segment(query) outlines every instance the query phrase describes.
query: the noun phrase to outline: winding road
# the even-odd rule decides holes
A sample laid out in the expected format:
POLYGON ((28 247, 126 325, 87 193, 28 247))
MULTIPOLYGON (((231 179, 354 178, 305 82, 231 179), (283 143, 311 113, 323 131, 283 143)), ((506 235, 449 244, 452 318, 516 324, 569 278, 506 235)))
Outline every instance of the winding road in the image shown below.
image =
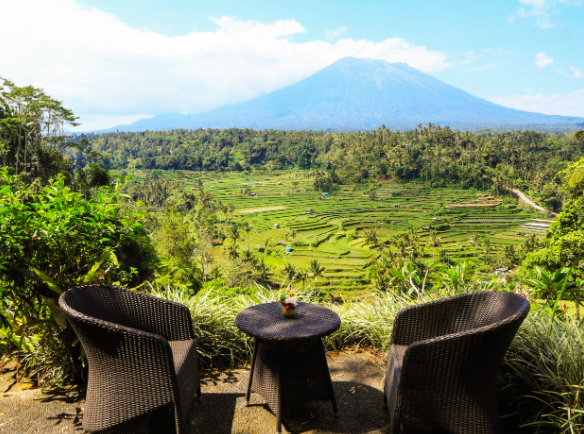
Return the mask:
POLYGON ((538 205, 529 199, 524 193, 517 189, 513 188, 508 188, 508 190, 515 194, 518 198, 533 208, 547 215, 551 214, 552 215, 556 215, 556 213, 552 212, 549 211, 538 205))

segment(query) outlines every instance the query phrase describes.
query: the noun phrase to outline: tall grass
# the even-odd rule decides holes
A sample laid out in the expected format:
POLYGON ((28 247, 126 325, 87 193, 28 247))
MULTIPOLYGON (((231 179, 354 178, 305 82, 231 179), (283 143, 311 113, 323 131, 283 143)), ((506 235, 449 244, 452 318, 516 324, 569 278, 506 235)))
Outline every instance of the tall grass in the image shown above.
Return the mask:
POLYGON ((506 358, 506 364, 513 372, 506 387, 510 388, 515 395, 515 406, 518 410, 524 426, 532 427, 536 432, 567 433, 584 433, 584 332, 575 319, 568 314, 565 318, 553 320, 550 314, 543 311, 538 311, 527 318, 517 335, 513 344, 506 358))
MULTIPOLYGON (((257 291, 252 293, 235 295, 225 295, 218 291, 208 290, 192 295, 186 290, 169 287, 151 289, 152 295, 181 303, 187 306, 191 313, 202 366, 209 368, 235 367, 245 364, 251 356, 254 341, 237 328, 235 321, 236 315, 245 308, 262 303, 279 301, 279 292, 258 286, 257 291)), ((339 330, 324 339, 325 347, 338 350, 348 347, 362 347, 374 352, 384 351, 389 344, 392 324, 397 312, 403 307, 417 302, 411 301, 402 301, 390 295, 381 294, 371 298, 366 302, 360 302, 339 304, 324 300, 316 291, 303 291, 295 295, 296 300, 324 305, 339 314, 342 322, 339 330)))

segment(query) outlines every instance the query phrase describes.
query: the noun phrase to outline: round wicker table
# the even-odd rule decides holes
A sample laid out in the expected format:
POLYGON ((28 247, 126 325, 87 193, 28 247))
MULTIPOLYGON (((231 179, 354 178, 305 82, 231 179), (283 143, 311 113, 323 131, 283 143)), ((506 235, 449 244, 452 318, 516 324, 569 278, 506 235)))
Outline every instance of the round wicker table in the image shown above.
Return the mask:
POLYGON ((277 425, 277 433, 281 432, 282 419, 288 411, 306 402, 316 400, 331 401, 335 414, 337 409, 324 349, 321 338, 337 330, 341 323, 339 316, 328 308, 299 301, 294 318, 284 318, 279 301, 250 307, 239 313, 236 319, 236 325, 245 333, 255 338, 255 345, 246 397, 246 405, 248 405, 251 392, 257 393, 265 399, 270 410, 276 415, 277 425))

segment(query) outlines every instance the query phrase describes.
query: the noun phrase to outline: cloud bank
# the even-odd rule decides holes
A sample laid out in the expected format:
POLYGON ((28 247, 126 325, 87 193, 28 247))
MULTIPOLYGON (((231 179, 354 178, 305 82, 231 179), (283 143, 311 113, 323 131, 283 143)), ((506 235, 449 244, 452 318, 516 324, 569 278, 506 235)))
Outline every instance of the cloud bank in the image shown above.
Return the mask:
POLYGON ((345 56, 378 58, 393 62, 404 62, 427 73, 438 72, 451 66, 442 52, 428 49, 399 38, 390 38, 379 42, 346 38, 333 42, 318 40, 300 43, 294 41, 294 35, 307 32, 300 23, 292 19, 273 22, 242 21, 232 17, 211 18, 218 27, 214 32, 195 32, 180 36, 169 37, 147 29, 136 29, 120 21, 117 17, 73 0, 0 0, 3 20, 0 30, 0 40, 11 42, 3 44, 0 59, 0 74, 20 85, 32 84, 43 88, 51 95, 62 100, 77 113, 113 116, 142 116, 172 112, 194 113, 250 99, 297 82, 345 56), (27 16, 26 27, 35 31, 23 31, 22 16, 27 16))
POLYGON ((584 117, 584 106, 581 101, 584 101, 584 88, 566 93, 556 93, 548 95, 538 94, 532 94, 496 97, 489 99, 490 101, 504 106, 527 111, 553 115, 575 116, 584 117))

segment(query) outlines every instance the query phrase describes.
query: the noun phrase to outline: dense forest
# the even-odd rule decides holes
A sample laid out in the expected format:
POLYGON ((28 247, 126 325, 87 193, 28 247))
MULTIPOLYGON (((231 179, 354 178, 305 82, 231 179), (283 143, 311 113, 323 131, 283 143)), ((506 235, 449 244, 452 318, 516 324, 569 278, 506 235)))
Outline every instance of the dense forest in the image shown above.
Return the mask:
MULTIPOLYGON (((453 130, 431 125, 410 131, 390 131, 383 127, 377 130, 359 133, 332 133, 309 131, 256 131, 247 129, 148 131, 140 133, 116 133, 81 135, 69 140, 75 143, 92 142, 95 150, 106 156, 108 166, 123 169, 146 169, 216 171, 235 171, 296 169, 318 169, 321 173, 321 183, 337 183, 366 182, 370 179, 395 178, 400 181, 423 180, 438 186, 456 185, 465 188, 513 187, 528 191, 533 190, 546 207, 558 211, 561 207, 561 188, 557 173, 584 155, 584 143, 572 134, 559 135, 530 131, 503 132, 487 131, 475 133, 453 130)), ((71 150, 66 154, 75 162, 85 158, 80 150, 71 150)))

